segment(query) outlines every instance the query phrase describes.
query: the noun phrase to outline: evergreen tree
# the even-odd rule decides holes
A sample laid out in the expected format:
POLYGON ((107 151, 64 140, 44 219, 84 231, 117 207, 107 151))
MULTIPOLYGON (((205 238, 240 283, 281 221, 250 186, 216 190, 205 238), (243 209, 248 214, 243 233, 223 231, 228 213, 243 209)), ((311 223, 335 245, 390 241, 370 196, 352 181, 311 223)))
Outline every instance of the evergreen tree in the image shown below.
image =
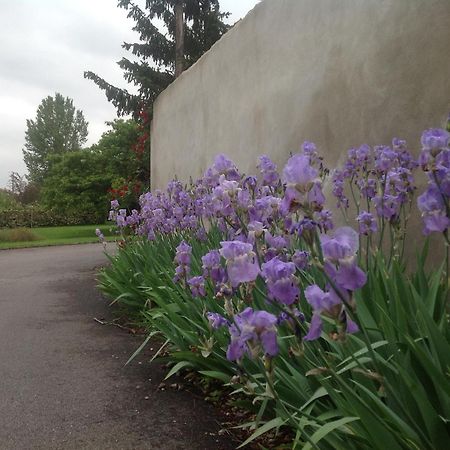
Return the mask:
POLYGON ((219 0, 145 0, 145 9, 130 0, 118 0, 118 6, 128 11, 128 17, 133 19, 135 23, 133 30, 139 34, 140 42, 123 44, 123 48, 131 53, 140 61, 136 62, 124 57, 117 63, 124 72, 124 79, 138 88, 138 94, 134 95, 123 89, 115 87, 91 71, 85 72, 84 77, 94 81, 105 93, 108 100, 116 107, 118 115, 133 114, 137 117, 138 113, 143 109, 151 110, 151 106, 158 94, 168 86, 177 75, 197 61, 229 28, 223 21, 229 14, 220 12, 219 0), (162 32, 155 24, 156 19, 163 21, 167 33, 162 32))
POLYGON ((47 173, 53 156, 80 149, 87 139, 88 131, 88 124, 85 120, 81 110, 76 110, 71 99, 56 93, 55 97, 49 96, 42 101, 38 108, 35 120, 27 120, 27 129, 25 135, 25 148, 23 149, 24 161, 28 169, 28 179, 38 184, 42 183, 47 173))

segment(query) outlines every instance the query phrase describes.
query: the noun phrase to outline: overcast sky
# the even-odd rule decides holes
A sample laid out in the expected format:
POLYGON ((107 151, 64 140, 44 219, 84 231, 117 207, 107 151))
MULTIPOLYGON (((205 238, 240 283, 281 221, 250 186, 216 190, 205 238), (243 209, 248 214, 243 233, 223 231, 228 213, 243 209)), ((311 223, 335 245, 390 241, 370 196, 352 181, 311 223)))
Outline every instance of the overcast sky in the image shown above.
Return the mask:
MULTIPOLYGON (((83 71, 91 70, 117 86, 126 87, 121 70, 115 63, 127 54, 121 47, 122 41, 133 41, 136 35, 131 31, 134 21, 127 19, 125 10, 117 8, 117 0, 0 0, 0 187, 5 187, 11 170, 25 175, 26 168, 21 158, 27 119, 34 119, 37 108, 43 98, 58 92, 73 99, 75 107, 82 110, 89 125, 88 145, 94 143, 106 129, 105 122, 115 117, 115 109, 106 99, 102 91, 91 81, 83 78, 83 71)), ((260 0, 220 0, 221 9, 231 13, 229 22, 234 23, 245 15, 260 0)))

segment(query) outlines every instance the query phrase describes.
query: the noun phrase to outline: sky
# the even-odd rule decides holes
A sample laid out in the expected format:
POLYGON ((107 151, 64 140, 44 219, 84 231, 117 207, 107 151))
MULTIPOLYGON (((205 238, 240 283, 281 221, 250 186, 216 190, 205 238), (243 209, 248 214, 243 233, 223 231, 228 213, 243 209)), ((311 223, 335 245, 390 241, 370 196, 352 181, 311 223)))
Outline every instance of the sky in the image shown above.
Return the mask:
MULTIPOLYGON (((0 188, 7 186, 9 172, 15 171, 25 175, 26 171, 22 156, 27 119, 34 119, 38 105, 44 98, 57 92, 73 99, 75 107, 82 110, 89 125, 88 145, 95 143, 108 128, 104 123, 116 117, 115 109, 106 99, 103 92, 90 80, 84 79, 83 74, 85 70, 93 71, 115 86, 128 87, 116 62, 128 53, 120 47, 123 41, 136 42, 136 35, 131 29, 134 22, 126 17, 126 11, 117 7, 117 0, 0 0, 0 188)), ((245 16, 260 0, 220 0, 221 10, 231 12, 228 22, 232 24, 245 16)))

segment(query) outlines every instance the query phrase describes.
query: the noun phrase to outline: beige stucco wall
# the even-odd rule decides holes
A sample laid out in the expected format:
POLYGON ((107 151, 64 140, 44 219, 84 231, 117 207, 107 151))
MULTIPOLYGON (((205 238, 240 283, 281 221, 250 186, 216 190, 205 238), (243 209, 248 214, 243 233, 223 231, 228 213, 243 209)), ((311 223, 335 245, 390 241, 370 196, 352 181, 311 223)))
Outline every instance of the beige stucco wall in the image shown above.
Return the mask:
POLYGON ((296 152, 304 139, 316 142, 332 168, 347 149, 365 142, 370 144, 389 143, 393 136, 406 138, 415 149, 422 129, 442 125, 450 108, 450 0, 264 0, 218 42, 195 64, 161 94, 156 103, 152 128, 152 187, 161 189, 175 174, 182 180, 200 176, 218 152, 227 154, 247 173, 254 173, 257 154, 268 153, 277 163, 284 164, 290 152, 296 152))

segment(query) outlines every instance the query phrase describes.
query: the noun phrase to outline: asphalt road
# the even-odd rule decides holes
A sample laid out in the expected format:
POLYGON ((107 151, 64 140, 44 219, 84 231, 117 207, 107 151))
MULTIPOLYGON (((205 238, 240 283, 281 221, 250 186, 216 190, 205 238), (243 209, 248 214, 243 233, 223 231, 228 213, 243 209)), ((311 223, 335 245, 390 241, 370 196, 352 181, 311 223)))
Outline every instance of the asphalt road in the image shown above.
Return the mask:
POLYGON ((107 304, 95 288, 95 268, 106 262, 102 247, 95 245, 84 245, 0 251, 0 450, 31 449, 201 449, 210 450, 235 448, 228 438, 217 434, 220 427, 214 410, 199 397, 188 392, 157 389, 166 371, 157 364, 150 365, 142 358, 125 367, 125 362, 142 340, 116 327, 98 324, 93 318, 112 319, 107 304))

